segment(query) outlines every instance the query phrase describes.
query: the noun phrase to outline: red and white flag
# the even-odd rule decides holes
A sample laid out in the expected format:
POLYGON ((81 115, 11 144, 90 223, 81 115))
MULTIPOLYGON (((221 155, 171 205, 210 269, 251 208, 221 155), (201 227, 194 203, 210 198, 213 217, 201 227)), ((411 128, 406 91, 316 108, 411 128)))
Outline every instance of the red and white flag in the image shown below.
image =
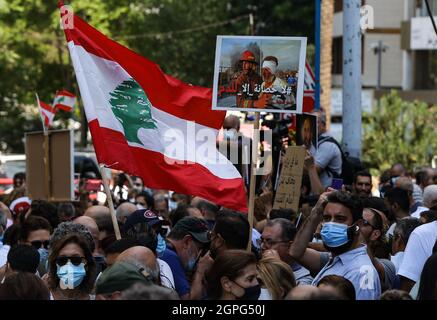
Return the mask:
POLYGON ((58 109, 63 110, 69 112, 71 112, 75 104, 76 100, 76 96, 73 94, 65 90, 61 90, 56 93, 53 103, 53 109, 58 109))
POLYGON ((225 117, 225 112, 211 110, 212 89, 189 85, 163 73, 159 66, 107 37, 74 15, 74 28, 64 29, 74 67, 97 157, 100 163, 133 175, 140 176, 148 187, 156 189, 166 189, 181 193, 199 196, 228 208, 247 213, 246 198, 243 181, 238 171, 216 148, 216 137, 225 117))
POLYGON ((50 105, 40 101, 38 95, 36 95, 41 118, 44 126, 44 129, 48 128, 52 125, 54 117, 56 112, 50 105))

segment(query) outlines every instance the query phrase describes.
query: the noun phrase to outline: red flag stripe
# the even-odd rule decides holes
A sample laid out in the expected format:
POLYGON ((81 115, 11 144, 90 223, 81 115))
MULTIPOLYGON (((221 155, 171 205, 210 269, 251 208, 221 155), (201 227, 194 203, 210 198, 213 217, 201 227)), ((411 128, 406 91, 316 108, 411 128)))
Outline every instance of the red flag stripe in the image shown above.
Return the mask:
POLYGON ((74 97, 72 98, 76 97, 74 94, 69 92, 65 90, 61 90, 56 93, 57 96, 60 95, 72 97, 74 97))
POLYGON ((89 128, 93 138, 93 142, 99 163, 111 164, 111 168, 121 170, 131 175, 141 176, 147 186, 151 188, 166 189, 172 190, 176 192, 195 194, 208 199, 222 206, 243 212, 247 212, 247 207, 246 203, 236 204, 234 199, 245 199, 243 180, 241 178, 233 179, 222 179, 211 174, 206 168, 201 165, 196 163, 186 164, 170 164, 166 162, 163 154, 145 149, 128 145, 123 134, 117 131, 100 127, 97 119, 89 122, 89 128), (230 192, 234 195, 229 197, 230 192), (94 138, 99 136, 99 140, 94 138), (116 158, 117 162, 113 163, 116 158))

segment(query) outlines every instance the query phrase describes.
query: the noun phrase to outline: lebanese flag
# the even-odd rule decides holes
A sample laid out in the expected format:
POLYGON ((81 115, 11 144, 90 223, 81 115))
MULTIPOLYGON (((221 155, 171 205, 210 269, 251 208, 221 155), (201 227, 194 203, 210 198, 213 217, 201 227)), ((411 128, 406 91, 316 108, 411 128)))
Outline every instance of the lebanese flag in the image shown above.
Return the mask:
POLYGON ((54 109, 58 109, 63 110, 69 112, 71 112, 75 104, 76 100, 76 96, 73 94, 65 90, 61 90, 56 93, 54 100, 52 105, 54 109))
MULTIPOLYGON (((166 189, 181 193, 199 196, 225 207, 247 213, 246 198, 243 181, 238 171, 216 148, 216 137, 225 117, 225 111, 211 111, 212 89, 189 85, 163 73, 159 66, 105 36, 74 14, 74 28, 64 29, 84 106, 98 161, 114 169, 121 170, 131 175, 140 176, 148 187, 156 189, 166 189)), ((61 11, 61 16, 73 14, 61 11)))
POLYGON ((56 112, 50 105, 40 101, 38 95, 36 95, 37 97, 37 102, 39 107, 40 113, 41 118, 45 127, 47 128, 51 125, 52 125, 54 117, 56 112))

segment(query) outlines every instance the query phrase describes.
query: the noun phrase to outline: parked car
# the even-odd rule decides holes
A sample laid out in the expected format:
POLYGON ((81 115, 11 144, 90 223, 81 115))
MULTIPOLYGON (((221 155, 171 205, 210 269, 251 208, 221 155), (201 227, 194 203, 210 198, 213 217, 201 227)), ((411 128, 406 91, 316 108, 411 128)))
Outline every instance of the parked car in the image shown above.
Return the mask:
MULTIPOLYGON (((0 157, 0 194, 11 192, 13 185, 13 176, 19 172, 26 172, 26 154, 14 154, 4 155, 3 153, 0 157)), ((91 152, 75 152, 74 157, 74 168, 75 180, 79 178, 85 178, 94 180, 93 186, 101 180, 101 176, 95 154, 91 152)), ((74 181, 77 186, 78 181, 74 181)))

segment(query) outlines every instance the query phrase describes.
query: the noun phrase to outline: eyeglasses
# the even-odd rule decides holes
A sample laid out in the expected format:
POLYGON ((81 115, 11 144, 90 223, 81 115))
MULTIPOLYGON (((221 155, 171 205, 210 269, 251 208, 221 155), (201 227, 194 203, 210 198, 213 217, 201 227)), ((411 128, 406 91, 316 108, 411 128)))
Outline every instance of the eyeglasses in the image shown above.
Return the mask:
POLYGON ((261 237, 262 238, 257 239, 257 245, 260 246, 264 243, 266 247, 271 247, 276 244, 283 243, 287 243, 290 241, 278 240, 280 241, 275 241, 271 239, 265 239, 261 237))
POLYGON ((56 264, 60 266, 64 266, 69 261, 71 261, 72 264, 76 266, 80 265, 81 263, 85 261, 85 257, 75 256, 69 256, 71 257, 65 256, 60 256, 56 258, 56 264))
POLYGON ((37 240, 30 242, 33 247, 37 249, 39 249, 43 246, 46 249, 48 249, 50 242, 49 240, 42 241, 38 240, 37 240))

